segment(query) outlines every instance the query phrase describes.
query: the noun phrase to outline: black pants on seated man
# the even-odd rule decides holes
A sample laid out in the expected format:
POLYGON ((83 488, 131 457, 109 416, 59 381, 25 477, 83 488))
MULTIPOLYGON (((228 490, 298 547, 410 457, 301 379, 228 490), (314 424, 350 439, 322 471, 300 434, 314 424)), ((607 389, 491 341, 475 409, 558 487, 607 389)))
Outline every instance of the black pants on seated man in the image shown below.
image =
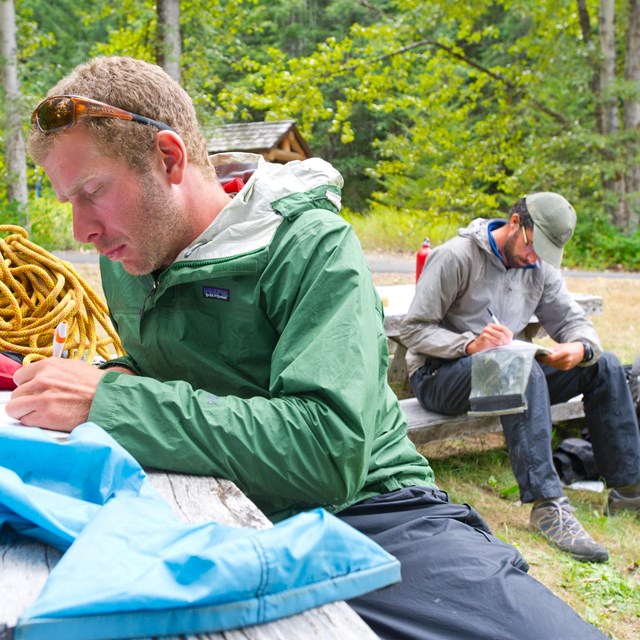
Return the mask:
MULTIPOLYGON (((552 428, 550 405, 566 401, 583 393, 585 418, 599 472, 609 487, 640 483, 640 436, 635 411, 623 370, 614 354, 605 352, 597 363, 588 367, 576 367, 566 372, 534 362, 526 391, 527 409, 522 413, 501 416, 501 420, 512 467, 520 489, 521 501, 526 502, 563 495, 562 485, 553 463, 551 442, 552 428)), ((471 357, 464 357, 457 360, 431 360, 411 377, 412 388, 421 405, 429 410, 454 415, 469 411, 469 397, 471 389, 471 357)))
POLYGON ((348 602, 383 640, 601 640, 606 637, 583 620, 566 604, 540 583, 527 574, 528 566, 517 550, 492 535, 487 525, 471 506, 450 503, 446 492, 418 487, 398 490, 363 501, 336 515, 371 538, 401 561, 402 582, 348 602))

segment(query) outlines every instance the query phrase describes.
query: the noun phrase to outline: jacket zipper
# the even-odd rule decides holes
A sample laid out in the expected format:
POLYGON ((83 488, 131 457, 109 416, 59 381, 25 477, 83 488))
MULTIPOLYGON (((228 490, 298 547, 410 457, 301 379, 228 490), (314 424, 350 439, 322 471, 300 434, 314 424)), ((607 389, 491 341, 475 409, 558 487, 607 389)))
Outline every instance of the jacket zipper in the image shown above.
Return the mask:
POLYGON ((146 305, 157 289, 159 283, 157 277, 154 275, 152 276, 153 280, 152 285, 141 306, 139 313, 140 318, 142 318, 146 308, 146 305))

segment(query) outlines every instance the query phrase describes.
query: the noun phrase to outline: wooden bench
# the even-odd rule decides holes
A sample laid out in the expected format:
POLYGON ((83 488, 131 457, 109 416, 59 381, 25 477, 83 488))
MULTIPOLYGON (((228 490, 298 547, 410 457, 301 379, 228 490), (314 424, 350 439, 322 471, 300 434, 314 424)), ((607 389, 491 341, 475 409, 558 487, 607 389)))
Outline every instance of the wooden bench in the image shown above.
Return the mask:
MULTIPOLYGON (((400 405, 408 420, 408 435, 415 445, 419 446, 432 442, 486 433, 502 432, 500 416, 470 416, 466 414, 454 415, 447 415, 425 410, 420 405, 417 398, 413 397, 400 400, 400 405)), ((551 406, 552 423, 556 424, 584 417, 583 403, 579 396, 569 401, 551 406)))

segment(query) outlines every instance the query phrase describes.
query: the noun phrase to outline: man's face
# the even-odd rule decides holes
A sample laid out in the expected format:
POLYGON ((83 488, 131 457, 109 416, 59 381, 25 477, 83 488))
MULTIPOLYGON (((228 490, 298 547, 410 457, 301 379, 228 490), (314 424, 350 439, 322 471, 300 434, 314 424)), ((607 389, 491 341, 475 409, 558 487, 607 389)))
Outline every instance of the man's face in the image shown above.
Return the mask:
POLYGON ((161 166, 152 165, 147 173, 141 176, 131 169, 123 159, 102 155, 94 138, 85 127, 76 126, 60 134, 42 165, 50 180, 60 202, 71 202, 73 211, 73 231, 75 239, 82 243, 92 243, 100 253, 112 260, 121 262, 126 271, 135 275, 142 275, 171 264, 177 255, 190 241, 187 213, 163 177, 161 166))
POLYGON ((526 229, 523 226, 514 224, 512 229, 506 239, 503 249, 506 259, 508 268, 520 268, 533 265, 538 261, 538 257, 533 248, 533 229, 526 229))

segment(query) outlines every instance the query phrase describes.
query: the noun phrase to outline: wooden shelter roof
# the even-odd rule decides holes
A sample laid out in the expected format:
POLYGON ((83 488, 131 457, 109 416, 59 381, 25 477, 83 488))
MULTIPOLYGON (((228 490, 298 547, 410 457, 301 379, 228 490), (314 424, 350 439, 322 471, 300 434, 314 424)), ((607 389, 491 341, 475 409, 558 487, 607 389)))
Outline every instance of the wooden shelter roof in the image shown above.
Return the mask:
POLYGON ((207 139, 207 146, 209 154, 236 151, 259 153, 263 155, 267 161, 285 163, 294 160, 302 160, 312 157, 312 152, 298 131, 295 122, 291 120, 281 121, 258 122, 223 125, 212 130, 207 139))

